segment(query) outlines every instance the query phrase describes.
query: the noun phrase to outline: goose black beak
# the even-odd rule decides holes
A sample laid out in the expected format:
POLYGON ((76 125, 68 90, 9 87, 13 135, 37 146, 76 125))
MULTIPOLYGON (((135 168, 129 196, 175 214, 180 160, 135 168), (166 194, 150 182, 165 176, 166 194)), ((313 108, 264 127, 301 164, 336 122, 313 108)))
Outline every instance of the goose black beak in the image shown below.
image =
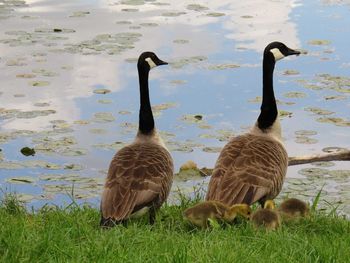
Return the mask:
POLYGON ((297 50, 294 50, 289 48, 288 51, 288 55, 287 53, 288 57, 290 55, 297 55, 297 56, 301 54, 301 52, 297 50))
POLYGON ((158 67, 160 65, 168 65, 168 63, 159 59, 157 62, 158 67))

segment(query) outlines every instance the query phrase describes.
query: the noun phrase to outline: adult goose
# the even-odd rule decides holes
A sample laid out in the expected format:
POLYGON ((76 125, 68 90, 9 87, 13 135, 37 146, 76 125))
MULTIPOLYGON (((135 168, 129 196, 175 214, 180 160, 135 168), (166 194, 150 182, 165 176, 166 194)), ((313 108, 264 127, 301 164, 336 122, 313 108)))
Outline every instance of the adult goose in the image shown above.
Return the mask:
POLYGON ((216 163, 208 188, 206 199, 220 201, 225 204, 230 206, 234 204, 245 203, 249 205, 259 201, 262 206, 266 200, 275 198, 281 190, 287 169, 288 161, 287 153, 282 143, 281 130, 273 87, 273 73, 276 61, 291 55, 299 55, 301 52, 288 48, 285 44, 278 42, 272 42, 265 48, 263 58, 263 95, 260 114, 254 126, 248 133, 232 138, 223 148, 216 163))
POLYGON ((167 198, 172 184, 173 172, 173 160, 156 130, 150 102, 148 82, 149 71, 153 68, 160 65, 166 65, 167 63, 161 60, 152 52, 145 52, 140 55, 137 65, 139 78, 140 94, 139 128, 135 139, 133 143, 120 149, 113 158, 110 164, 102 196, 101 205, 101 218, 100 225, 107 227, 123 222, 129 218, 135 216, 139 216, 149 212, 149 219, 151 224, 154 224, 156 210, 160 207, 167 198))

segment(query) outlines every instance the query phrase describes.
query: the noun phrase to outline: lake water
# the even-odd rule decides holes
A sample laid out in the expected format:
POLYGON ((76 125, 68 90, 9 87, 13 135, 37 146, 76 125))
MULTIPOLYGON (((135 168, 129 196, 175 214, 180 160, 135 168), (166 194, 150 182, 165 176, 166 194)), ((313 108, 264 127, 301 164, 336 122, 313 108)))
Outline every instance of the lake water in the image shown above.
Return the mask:
MULTIPOLYGON (((261 69, 262 51, 269 42, 276 40, 286 43, 289 47, 307 50, 308 54, 283 60, 277 63, 274 78, 275 93, 282 116, 283 137, 290 156, 317 154, 327 147, 350 147, 350 56, 349 47, 350 1, 261 1, 172 1, 168 0, 82 1, 22 1, 0 0, 0 173, 0 187, 3 192, 15 192, 31 206, 39 207, 46 203, 62 205, 71 203, 72 194, 78 203, 88 202, 98 206, 104 180, 109 163, 116 150, 133 140, 137 129, 139 101, 136 59, 141 52, 151 50, 171 65, 157 68, 150 73, 150 92, 156 118, 156 124, 172 153, 177 171, 183 163, 191 159, 201 167, 213 167, 219 151, 230 135, 243 133, 254 123, 259 113, 262 80, 261 69), (25 146, 36 149, 35 156, 23 156, 20 151, 25 146)), ((322 206, 328 209, 339 205, 339 211, 350 215, 350 162, 330 162, 289 167, 286 181, 281 197, 288 195, 311 201, 323 186, 322 206)), ((176 178, 172 190, 180 189, 186 194, 193 192, 193 186, 205 188, 209 178, 192 178, 188 180, 176 178)))

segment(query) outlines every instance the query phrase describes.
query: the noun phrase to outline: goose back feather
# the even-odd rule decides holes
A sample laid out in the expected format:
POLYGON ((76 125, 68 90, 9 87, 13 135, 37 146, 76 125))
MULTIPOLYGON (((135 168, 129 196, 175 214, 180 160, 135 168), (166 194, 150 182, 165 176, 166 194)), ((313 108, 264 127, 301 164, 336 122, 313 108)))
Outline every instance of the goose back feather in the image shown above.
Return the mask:
POLYGON ((217 161, 208 187, 207 200, 216 200, 222 202, 227 205, 231 205, 241 203, 252 204, 257 201, 261 200, 274 199, 281 190, 286 172, 287 168, 288 160, 287 152, 280 142, 269 137, 251 134, 247 134, 235 137, 223 148, 217 161))

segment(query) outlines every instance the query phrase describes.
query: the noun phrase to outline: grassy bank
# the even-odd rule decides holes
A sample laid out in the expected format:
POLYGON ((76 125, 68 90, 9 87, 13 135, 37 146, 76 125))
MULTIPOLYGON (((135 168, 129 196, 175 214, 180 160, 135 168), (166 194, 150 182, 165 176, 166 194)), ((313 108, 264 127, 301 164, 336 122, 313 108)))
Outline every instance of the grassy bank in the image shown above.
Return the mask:
POLYGON ((243 222, 233 226, 226 226, 205 231, 191 228, 182 220, 181 211, 191 203, 186 202, 178 206, 164 206, 158 215, 155 226, 151 226, 142 220, 130 222, 127 227, 119 226, 109 230, 103 230, 99 228, 99 211, 89 207, 80 207, 72 205, 64 209, 45 207, 35 213, 28 212, 12 197, 2 201, 0 208, 0 262, 7 262, 311 262, 349 262, 350 254, 350 225, 348 221, 334 215, 313 214, 310 220, 303 220, 299 222, 284 224, 282 228, 275 232, 255 231, 249 223, 243 222))

